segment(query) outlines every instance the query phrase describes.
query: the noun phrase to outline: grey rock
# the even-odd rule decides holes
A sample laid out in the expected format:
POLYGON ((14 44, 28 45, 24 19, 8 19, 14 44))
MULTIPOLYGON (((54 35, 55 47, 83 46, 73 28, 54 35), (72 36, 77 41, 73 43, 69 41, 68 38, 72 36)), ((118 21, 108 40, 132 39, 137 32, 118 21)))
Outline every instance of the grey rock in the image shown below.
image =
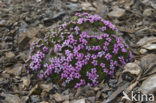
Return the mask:
POLYGON ((145 37, 141 39, 137 42, 137 45, 142 46, 144 46, 145 45, 156 41, 156 37, 152 36, 150 37, 145 37))
POLYGON ((0 20, 0 26, 5 26, 6 24, 6 20, 0 20))
POLYGON ((31 81, 30 80, 30 75, 26 76, 22 78, 23 84, 24 86, 28 87, 29 86, 31 81))
POLYGON ((50 84, 41 84, 40 87, 44 90, 42 91, 50 92, 48 91, 52 90, 53 86, 52 83, 48 83, 50 84))
POLYGON ((125 10, 121 8, 115 7, 117 8, 112 9, 114 10, 109 13, 108 14, 109 17, 113 17, 117 18, 121 17, 125 14, 125 10))
POLYGON ((141 69, 142 67, 145 71, 150 65, 151 64, 156 62, 156 54, 148 54, 146 55, 141 58, 141 61, 140 63, 141 69))
POLYGON ((5 102, 6 101, 9 103, 22 103, 22 102, 18 96, 10 94, 4 94, 5 98, 5 102))
POLYGON ((58 93, 56 93, 53 95, 52 96, 56 101, 57 102, 62 102, 66 100, 69 100, 69 97, 71 96, 67 95, 62 95, 58 93))
POLYGON ((144 94, 153 93, 156 91, 156 75, 153 75, 149 77, 145 80, 143 82, 140 88, 142 93, 144 94))
POLYGON ((95 103, 95 97, 89 97, 87 98, 90 102, 91 103, 95 103))
POLYGON ((7 59, 10 60, 14 59, 15 55, 14 52, 8 52, 5 54, 7 59))
POLYGON ((74 100, 74 102, 72 103, 86 103, 85 100, 86 99, 81 99, 79 100, 74 100))
POLYGON ((144 16, 151 16, 152 14, 152 9, 150 8, 146 9, 145 9, 143 13, 144 16))
POLYGON ((82 2, 81 4, 82 10, 91 11, 96 11, 96 7, 95 9, 89 2, 82 2))
POLYGON ((142 54, 148 53, 147 52, 147 50, 145 49, 140 49, 139 53, 140 52, 142 54))
POLYGON ((8 68, 2 73, 7 73, 12 74, 16 76, 22 75, 21 74, 23 67, 23 65, 19 63, 16 64, 12 67, 14 68, 8 68))
POLYGON ((125 65, 123 73, 129 73, 133 75, 139 75, 140 74, 142 70, 140 66, 138 64, 134 63, 129 63, 125 65))
POLYGON ((31 98, 31 102, 33 103, 37 103, 41 101, 40 100, 39 96, 35 95, 33 95, 29 98, 31 98))

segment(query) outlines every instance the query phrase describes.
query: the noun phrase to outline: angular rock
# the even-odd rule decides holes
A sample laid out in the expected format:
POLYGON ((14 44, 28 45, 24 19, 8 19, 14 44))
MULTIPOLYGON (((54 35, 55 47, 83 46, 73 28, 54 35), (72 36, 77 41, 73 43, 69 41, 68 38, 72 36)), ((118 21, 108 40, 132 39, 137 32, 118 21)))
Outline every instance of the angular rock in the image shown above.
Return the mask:
POLYGON ((145 69, 144 70, 148 68, 150 65, 151 64, 156 62, 156 54, 148 54, 144 56, 141 58, 141 60, 140 64, 141 68, 145 69))
POLYGON ((45 101, 41 101, 43 102, 39 102, 42 103, 49 103, 45 101))
POLYGON ((23 32, 18 39, 18 44, 20 49, 22 50, 28 47, 29 45, 28 43, 34 36, 35 38, 38 32, 38 29, 37 31, 38 28, 32 28, 26 32, 23 32))
POLYGON ((16 76, 22 75, 21 74, 23 67, 23 65, 19 63, 16 64, 12 67, 14 68, 6 68, 6 70, 2 73, 7 73, 12 74, 16 76))
POLYGON ((74 100, 74 102, 72 103, 86 103, 85 100, 86 99, 81 99, 79 100, 74 100))
POLYGON ((143 82, 140 88, 142 93, 145 94, 154 93, 156 90, 156 75, 153 75, 151 76, 145 80, 143 82))
POLYGON ((151 43, 156 41, 156 37, 150 36, 152 37, 145 37, 141 39, 137 42, 137 45, 142 46, 146 45, 147 44, 151 44, 151 43))
POLYGON ((127 72, 133 75, 139 75, 140 74, 142 70, 140 66, 138 64, 134 63, 129 63, 125 65, 123 73, 126 73, 127 72))
POLYGON ((36 103, 40 102, 40 100, 39 96, 35 95, 33 95, 29 98, 31 98, 31 103, 36 103))
POLYGON ((109 17, 113 17, 117 18, 121 17, 125 14, 125 10, 121 8, 114 8, 113 11, 112 11, 109 13, 108 14, 109 17))
POLYGON ((30 80, 30 75, 26 76, 22 78, 23 84, 24 86, 28 87, 29 86, 31 81, 30 80))
POLYGON ((69 95, 62 95, 58 93, 56 93, 53 95, 52 96, 56 101, 57 102, 62 102, 66 100, 69 100, 69 95))
POLYGON ((148 53, 147 52, 147 50, 145 49, 140 49, 139 53, 140 52, 142 54, 148 53))
POLYGON ((92 11, 96 11, 96 7, 95 9, 89 2, 82 2, 81 4, 82 10, 92 11))
POLYGON ((9 103, 22 103, 22 102, 18 96, 10 94, 4 94, 5 98, 5 102, 6 101, 9 103))
POLYGON ((7 59, 9 60, 14 59, 15 55, 13 52, 8 52, 5 54, 7 59))
POLYGON ((40 86, 43 90, 44 91, 48 92, 53 88, 52 83, 48 83, 50 84, 41 84, 40 86))
POLYGON ((156 44, 147 44, 142 47, 149 50, 156 50, 156 44))
POLYGON ((145 9, 143 13, 144 16, 151 16, 152 14, 152 9, 148 8, 149 9, 145 9))
POLYGON ((79 0, 69 0, 72 2, 77 2, 79 0))

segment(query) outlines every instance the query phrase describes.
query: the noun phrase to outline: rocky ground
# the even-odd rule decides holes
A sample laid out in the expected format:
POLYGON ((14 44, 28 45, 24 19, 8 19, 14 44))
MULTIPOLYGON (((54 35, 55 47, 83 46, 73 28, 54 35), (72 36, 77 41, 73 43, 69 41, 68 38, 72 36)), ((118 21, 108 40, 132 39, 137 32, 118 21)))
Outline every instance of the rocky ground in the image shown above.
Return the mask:
POLYGON ((134 92, 140 91, 143 93, 151 93, 155 94, 156 88, 156 30, 156 0, 0 0, 0 103, 137 103, 122 98, 122 91, 130 95, 133 89, 134 92), (134 56, 134 60, 132 63, 128 63, 124 68, 124 71, 118 71, 115 77, 107 81, 105 80, 97 86, 93 88, 88 87, 84 87, 76 89, 66 89, 60 88, 56 85, 45 81, 42 81, 35 77, 31 74, 28 75, 23 67, 24 62, 29 54, 29 47, 31 42, 38 39, 43 37, 43 35, 50 33, 52 28, 65 21, 68 21, 71 16, 76 12, 85 12, 83 11, 101 15, 104 18, 111 21, 118 27, 119 31, 118 35, 121 36, 130 47, 132 51, 134 56))

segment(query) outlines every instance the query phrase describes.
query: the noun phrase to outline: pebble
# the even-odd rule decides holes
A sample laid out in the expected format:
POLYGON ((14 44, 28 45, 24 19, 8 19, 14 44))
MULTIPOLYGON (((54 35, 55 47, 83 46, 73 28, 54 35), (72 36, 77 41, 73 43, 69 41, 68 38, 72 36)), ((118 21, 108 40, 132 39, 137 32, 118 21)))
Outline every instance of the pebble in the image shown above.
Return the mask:
POLYGON ((113 11, 112 11, 109 13, 108 14, 109 17, 113 17, 117 18, 121 17, 125 14, 125 10, 121 8, 117 8, 119 7, 115 8, 114 7, 113 11))
POLYGON ((142 93, 145 94, 154 93, 156 90, 156 75, 153 75, 149 77, 145 80, 143 82, 140 88, 142 93))

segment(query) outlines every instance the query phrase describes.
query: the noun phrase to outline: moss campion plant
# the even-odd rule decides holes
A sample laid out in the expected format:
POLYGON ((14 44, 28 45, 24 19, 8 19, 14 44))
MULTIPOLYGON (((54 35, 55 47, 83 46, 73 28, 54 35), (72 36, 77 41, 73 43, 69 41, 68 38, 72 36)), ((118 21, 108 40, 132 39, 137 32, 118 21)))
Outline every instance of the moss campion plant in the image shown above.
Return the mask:
POLYGON ((115 34, 117 30, 113 24, 109 21, 103 19, 98 15, 91 15, 87 13, 76 13, 74 17, 72 17, 71 22, 65 23, 54 29, 54 33, 45 37, 44 39, 32 44, 30 48, 31 53, 29 58, 26 62, 25 66, 29 73, 33 73, 38 75, 42 79, 52 80, 52 82, 66 87, 73 87, 77 88, 84 85, 95 86, 100 82, 107 77, 114 76, 116 71, 119 66, 123 66, 132 59, 132 54, 129 49, 127 45, 122 42, 121 38, 117 37, 115 34))

